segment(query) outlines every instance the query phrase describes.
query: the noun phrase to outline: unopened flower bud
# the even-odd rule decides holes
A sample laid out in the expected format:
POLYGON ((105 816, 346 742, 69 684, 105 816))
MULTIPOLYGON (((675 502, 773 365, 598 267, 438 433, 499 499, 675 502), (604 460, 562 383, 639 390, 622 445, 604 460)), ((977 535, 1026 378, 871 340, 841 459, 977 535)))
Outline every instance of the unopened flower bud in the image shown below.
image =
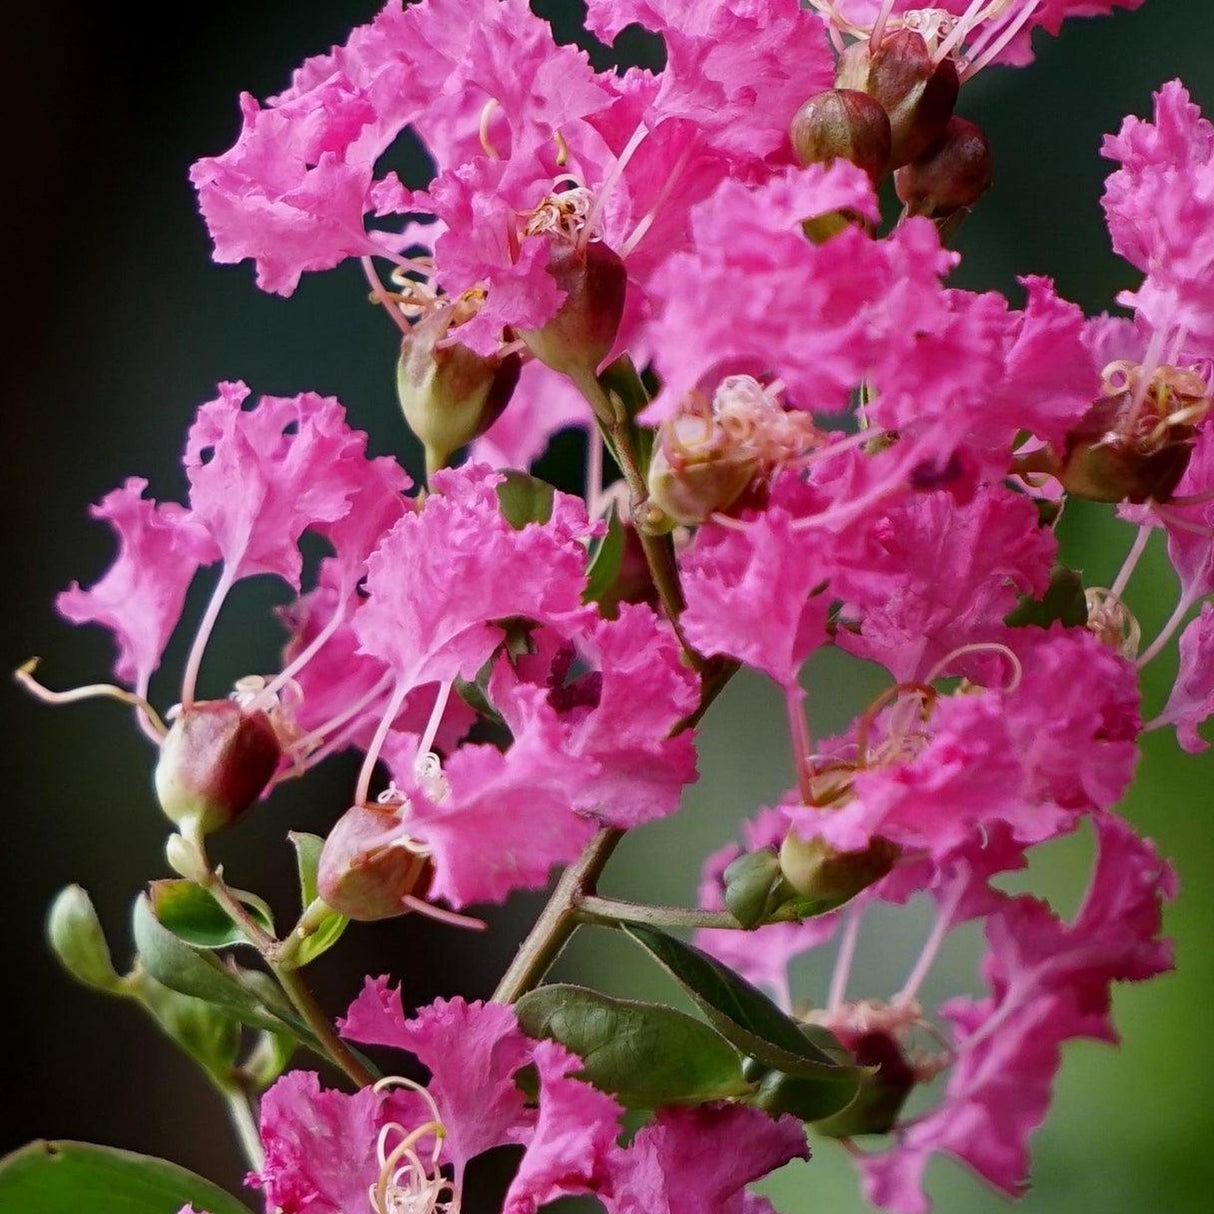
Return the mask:
POLYGON ((648 474, 649 502, 662 511, 670 525, 696 525, 702 523, 715 512, 727 510, 742 494, 758 469, 758 458, 740 456, 708 441, 700 441, 703 436, 695 431, 712 430, 712 421, 703 418, 681 417, 668 429, 677 436, 675 443, 659 442, 655 447, 648 474))
POLYGON ((888 168, 892 146, 892 134, 889 119, 882 105, 866 93, 853 89, 836 88, 819 93, 804 103, 792 118, 790 134, 795 154, 803 166, 819 163, 828 164, 838 159, 849 161, 864 170, 875 183, 888 168))
POLYGON ((397 371, 397 395, 407 423, 424 446, 427 470, 431 473, 443 467, 459 449, 486 431, 501 414, 511 398, 522 368, 518 354, 485 357, 456 342, 440 345, 457 319, 458 305, 423 317, 403 340, 397 371))
POLYGON ((821 1134, 837 1138, 886 1133, 892 1129, 909 1094, 919 1079, 914 1068, 909 1064, 897 1042, 887 1033, 878 1031, 855 1034, 840 1033, 840 1038, 849 1048, 857 1066, 876 1069, 862 1077, 858 1094, 846 1108, 830 1117, 813 1122, 813 1128, 821 1134))
POLYGON ((247 711, 230 700, 198 702, 182 710, 163 741, 155 773, 155 787, 163 812, 190 838, 201 838, 235 822, 253 805, 275 773, 281 754, 280 743, 268 715, 262 710, 247 711))
POLYGON ((353 806, 339 819, 326 840, 320 856, 317 878, 319 896, 333 909, 348 918, 361 921, 372 921, 401 915, 408 909, 401 899, 408 894, 424 894, 430 873, 429 861, 410 849, 402 834, 399 816, 393 809, 370 806, 353 806))
POLYGON ((901 28, 890 32, 873 52, 866 41, 854 43, 841 57, 836 82, 838 88, 863 91, 881 104, 889 118, 892 138, 890 167, 897 168, 919 157, 940 139, 951 116, 959 91, 959 79, 954 61, 947 57, 938 64, 933 64, 931 51, 922 35, 910 29, 901 28))
POLYGON ((1163 366, 1143 393, 1138 381, 1141 368, 1121 369, 1128 380, 1123 390, 1097 400, 1067 437, 1058 477, 1068 492, 1096 501, 1141 503, 1150 500, 1168 502, 1188 467, 1196 431, 1195 425, 1208 411, 1211 404, 1204 381, 1195 373, 1163 366))
POLYGON ((779 859, 782 873, 789 885, 803 896, 820 903, 826 908, 841 905, 882 878, 891 870, 899 855, 897 846, 883 839, 874 839, 866 849, 856 852, 839 852, 819 838, 805 839, 791 829, 781 845, 779 859))
POLYGON ((942 139, 919 158, 898 170, 894 178, 898 196, 912 214, 943 217, 973 206, 990 187, 993 173, 993 162, 988 139, 977 125, 954 115, 949 121, 942 139))
POLYGON ((47 930, 50 943, 57 957, 70 974, 81 983, 108 992, 116 991, 122 980, 114 969, 109 948, 102 928, 88 894, 79 885, 71 885, 62 890, 53 903, 48 917, 47 930))
POLYGON ((580 247, 577 243, 553 240, 547 270, 566 296, 555 315, 540 328, 520 330, 519 335, 536 358, 547 366, 578 381, 594 375, 614 344, 623 312, 628 275, 624 263, 617 253, 601 241, 593 240, 580 247))

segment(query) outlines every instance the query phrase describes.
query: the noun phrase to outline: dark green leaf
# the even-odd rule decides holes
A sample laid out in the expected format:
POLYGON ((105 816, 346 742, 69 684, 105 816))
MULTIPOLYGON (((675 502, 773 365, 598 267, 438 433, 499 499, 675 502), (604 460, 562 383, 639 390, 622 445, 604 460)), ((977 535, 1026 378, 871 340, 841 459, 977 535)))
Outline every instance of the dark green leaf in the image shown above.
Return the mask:
POLYGON ((0 1210, 9 1214, 173 1214, 187 1203, 206 1214, 249 1214, 249 1208, 205 1179, 166 1161, 97 1145, 63 1141, 50 1142, 39 1139, 0 1160, 0 1210))
POLYGON ((268 1009, 265 985, 271 982, 266 976, 235 970, 226 966, 208 952, 199 952, 176 936, 157 920, 147 897, 142 895, 135 904, 133 923, 134 938, 142 965, 151 976, 169 988, 230 1010, 244 1023, 265 1029, 280 1030, 286 1027, 302 1033, 302 1028, 293 1017, 289 1019, 278 1009, 274 1013, 268 1009), (262 987, 254 985, 264 979, 262 987))
POLYGON ((801 1078, 828 1079, 832 1084, 849 1083, 854 1090, 860 1076, 852 1067, 842 1067, 836 1059, 809 1040, 797 1022, 780 1010, 765 994, 708 954, 663 932, 642 925, 625 924, 622 929, 646 950, 686 991, 706 1015, 714 1028, 743 1052, 770 1067, 801 1078))
POLYGON ((626 531, 618 511, 613 509, 606 534, 593 545, 587 570, 587 585, 582 597, 585 603, 601 602, 614 586, 621 570, 626 544, 626 531))
POLYGON ((552 517, 555 490, 553 486, 527 473, 515 470, 508 470, 503 473, 505 479, 497 485, 496 490, 502 515, 514 529, 521 530, 530 523, 546 524, 552 517))
POLYGON ((1037 626, 1046 629, 1057 620, 1070 628, 1085 625, 1089 616, 1081 574, 1062 565, 1056 565, 1052 570, 1050 585, 1040 600, 1023 595, 1017 606, 1005 618, 1005 623, 1011 627, 1037 626))
MULTIPOLYGON (((206 889, 188 880, 171 879, 152 882, 150 888, 152 907, 157 919, 177 937, 195 947, 215 949, 248 943, 244 930, 206 889)), ((253 895, 233 890, 263 929, 272 935, 274 930, 271 914, 265 902, 253 895)))
POLYGON ((740 1054, 710 1027, 672 1008, 661 1005, 616 999, 579 986, 555 985, 537 988, 515 1004, 521 1026, 531 1037, 555 1039, 583 1059, 584 1077, 628 1106, 646 1109, 745 1096, 754 1090, 742 1075, 740 1054))

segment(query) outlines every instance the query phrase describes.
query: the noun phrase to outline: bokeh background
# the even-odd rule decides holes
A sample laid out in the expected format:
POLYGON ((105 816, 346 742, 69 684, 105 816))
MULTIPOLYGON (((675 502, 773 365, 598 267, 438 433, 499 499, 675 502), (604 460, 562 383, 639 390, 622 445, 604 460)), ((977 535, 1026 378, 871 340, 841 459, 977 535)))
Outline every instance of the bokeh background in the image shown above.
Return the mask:
MULTIPOLYGON (((214 269, 185 175, 191 160, 230 145, 242 88, 262 97, 282 87, 291 68, 373 14, 376 0, 215 0, 147 15, 116 5, 10 5, 5 18, 3 224, 6 355, 3 360, 5 597, 2 660, 12 667, 36 652, 52 685, 83 683, 107 674, 110 644, 99 632, 69 629, 52 612, 52 595, 75 577, 90 582, 110 559, 109 534, 87 520, 85 507, 132 472, 148 476, 158 497, 182 493, 179 453, 191 412, 221 378, 245 378, 256 390, 287 394, 308 388, 339 395, 376 449, 418 464, 393 403, 394 336, 351 268, 308 278, 289 302, 257 293, 248 267, 214 269)), ((129 954, 129 904, 147 878, 164 875, 162 824, 150 794, 150 752, 118 706, 100 702, 55 711, 3 690, 3 843, 0 850, 0 1002, 6 1024, 0 1056, 0 1149, 39 1135, 97 1140, 170 1157, 236 1189, 243 1173, 218 1100, 166 1042, 132 1010, 71 985, 42 945, 42 917, 56 890, 74 880, 91 890, 120 962, 129 954)), ((1178 864, 1183 890, 1167 921, 1179 948, 1177 974, 1117 996, 1122 1050, 1082 1043, 1069 1047, 1051 1119, 1038 1137, 1026 1214, 1169 1214, 1206 1209, 1214 1184, 1211 1034, 1214 834, 1209 830, 1211 759, 1181 756, 1170 735, 1147 738, 1138 788, 1124 809, 1178 864)), ((987 128, 997 154, 998 184, 962 231, 960 285, 1012 289, 1017 273, 1052 273, 1062 293, 1099 312, 1133 277, 1109 252, 1097 202, 1106 166, 1096 157, 1100 139, 1128 112, 1147 112, 1151 88, 1179 74, 1209 111, 1214 108, 1214 6, 1203 0, 1148 0, 1139 12, 1070 26, 1029 71, 990 71, 966 91, 961 110, 987 128)), ((738 679, 703 726, 701 776, 683 815, 627 839, 606 881, 610 892, 676 902, 691 898, 701 856, 730 836, 738 818, 779 793, 791 778, 777 698, 759 679, 738 679)), ((540 900, 522 896, 490 914, 491 932, 476 936, 412 919, 355 931, 314 969, 321 999, 338 1012, 366 972, 395 974, 412 1004, 446 993, 488 994, 540 900)), ((347 803, 354 767, 339 759, 298 787, 288 787, 218 846, 231 876, 291 913, 292 869, 286 829, 324 830, 347 803)), ((267 609, 283 597, 276 586, 247 585, 222 623, 203 691, 220 695, 234 676, 271 667, 280 636, 267 609)), ((769 1183, 769 1192, 788 1213, 864 1210, 843 1153, 824 1142, 810 1165, 792 1165, 769 1183)), ((927 930, 915 908, 874 918, 863 939, 857 994, 892 989, 927 930)), ((639 997, 671 994, 621 943, 578 938, 560 970, 639 997)), ((870 669, 826 655, 808 672, 816 730, 839 728, 879 685, 870 669)), ((1074 509, 1064 527, 1072 558, 1095 584, 1108 584, 1132 535, 1103 511, 1074 509)), ((1176 586, 1160 551, 1152 548, 1130 591, 1148 637, 1171 610, 1176 586)), ((1004 1206, 955 1165, 938 1162, 929 1173, 941 1214, 981 1214, 1004 1206)), ((1078 902, 1088 850, 1082 837, 1045 854, 1037 881, 1068 910, 1078 902)), ((978 941, 968 937, 945 955, 927 996, 972 988, 978 941)), ((536 0, 566 40, 578 32, 579 0, 536 0)), ((578 442, 565 439, 544 469, 557 481, 577 483, 578 442)), ((1175 664, 1169 653, 1147 672, 1148 711, 1161 703, 1175 664)), ((797 984, 804 997, 821 990, 822 971, 808 963, 797 984)), ((653 55, 650 41, 625 35, 628 54, 653 55)))

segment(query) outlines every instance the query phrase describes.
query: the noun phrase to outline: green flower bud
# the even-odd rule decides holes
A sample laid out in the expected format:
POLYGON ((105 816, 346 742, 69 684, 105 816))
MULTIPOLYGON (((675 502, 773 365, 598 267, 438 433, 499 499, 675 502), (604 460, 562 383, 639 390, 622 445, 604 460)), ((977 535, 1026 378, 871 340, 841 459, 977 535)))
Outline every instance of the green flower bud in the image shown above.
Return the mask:
POLYGON ((993 163, 988 139, 978 126, 955 115, 949 121, 943 138, 919 158, 898 170, 894 178, 898 196, 912 214, 941 218, 973 206, 992 185, 993 163))
POLYGON ((835 88, 817 94, 802 105, 792 119, 790 133, 795 154, 803 166, 818 163, 828 164, 838 159, 849 161, 864 170, 875 183, 888 168, 892 147, 892 133, 889 119, 880 102, 860 90, 835 88))
POLYGON ((841 905, 886 875, 893 867, 899 855, 897 846, 882 839, 874 839, 865 850, 857 852, 839 852, 820 839, 804 839, 794 830, 789 831, 781 846, 779 858, 781 871, 788 884, 802 896, 823 904, 823 910, 841 905))
POLYGON ((163 812, 190 838, 201 838, 235 822, 251 807, 273 777, 281 755, 280 743, 268 715, 262 711, 246 711, 232 700, 198 702, 182 710, 163 741, 155 773, 155 787, 163 812))
POLYGON ((79 885, 70 885, 61 891, 53 903, 48 917, 47 932, 51 947, 62 964, 78 982, 112 994, 120 988, 122 980, 113 967, 110 951, 102 928, 88 894, 79 885))
POLYGON ((600 241, 591 241, 580 248, 576 242, 553 240, 547 270, 566 297, 555 315, 540 328, 520 330, 519 336, 539 361, 578 382, 594 376, 614 344, 623 312, 628 275, 622 259, 608 246, 600 241))
POLYGON ((520 375, 521 361, 517 354, 483 357, 457 342, 442 344, 457 319, 458 305, 422 317, 403 340, 397 371, 397 393, 405 420, 424 446, 428 474, 445 466, 459 449, 483 433, 496 421, 510 400, 520 375))

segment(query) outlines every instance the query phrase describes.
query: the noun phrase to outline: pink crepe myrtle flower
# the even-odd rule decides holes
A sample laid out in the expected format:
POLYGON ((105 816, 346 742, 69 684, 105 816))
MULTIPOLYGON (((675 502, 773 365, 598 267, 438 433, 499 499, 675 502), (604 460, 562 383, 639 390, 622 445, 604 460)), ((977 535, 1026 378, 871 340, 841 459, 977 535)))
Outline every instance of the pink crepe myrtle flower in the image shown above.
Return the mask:
MULTIPOLYGON (((939 859, 965 844, 973 834, 1003 821, 1022 844, 1036 843, 1072 829, 1081 814, 1110 809, 1129 785, 1137 755, 1136 740, 1140 727, 1137 680, 1133 667, 1084 630, 1067 630, 1056 624, 1048 633, 1035 629, 1016 654, 1019 676, 1012 689, 955 695, 936 701, 924 726, 913 721, 891 729, 874 753, 871 744, 853 781, 854 797, 836 808, 791 810, 796 830, 805 837, 819 837, 844 852, 860 851, 878 837, 939 859), (1042 710, 1048 713, 1049 728, 1041 729, 1042 710)), ((908 717, 903 704, 888 710, 890 720, 908 717)))
POLYGON ((1147 276, 1137 291, 1124 293, 1119 300, 1137 311, 1157 333, 1164 349, 1178 331, 1187 348, 1202 356, 1214 356, 1214 295, 1210 286, 1214 247, 1214 130, 1178 80, 1164 85, 1154 96, 1154 122, 1128 117, 1117 135, 1106 137, 1102 153, 1122 166, 1108 178, 1103 203, 1115 250, 1147 276))
POLYGON ((1104 814, 1095 819, 1099 850, 1092 883, 1074 922, 1067 924, 1044 903, 1027 896, 1010 898, 986 920, 987 954, 982 970, 991 993, 983 1000, 955 999, 940 1009, 950 1026, 954 1054, 947 1087, 937 1108, 899 1129, 889 1150, 856 1156, 868 1200, 897 1214, 925 1214, 931 1207, 921 1185, 925 1167, 932 1154, 943 1151, 963 1161, 994 1186, 1014 1196, 1022 1191, 1028 1167, 1027 1140, 1045 1117, 1063 1042, 1080 1037, 1116 1043, 1118 1039, 1110 1018, 1109 988, 1114 981, 1140 981, 1173 968, 1171 944, 1159 939, 1162 901, 1176 895, 1175 875, 1153 848, 1116 817, 1104 814))

